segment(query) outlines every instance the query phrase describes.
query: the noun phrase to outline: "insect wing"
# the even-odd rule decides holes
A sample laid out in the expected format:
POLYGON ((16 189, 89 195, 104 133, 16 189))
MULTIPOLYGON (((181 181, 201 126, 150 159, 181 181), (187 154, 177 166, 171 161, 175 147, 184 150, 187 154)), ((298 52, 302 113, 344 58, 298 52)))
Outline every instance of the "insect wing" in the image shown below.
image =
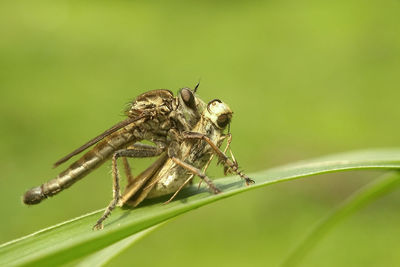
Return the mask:
POLYGON ((80 147, 70 153, 59 160, 55 163, 54 163, 53 167, 56 167, 65 162, 74 156, 82 152, 88 148, 102 140, 106 137, 113 133, 130 124, 146 118, 146 116, 142 116, 142 117, 133 118, 129 118, 116 124, 101 134, 94 138, 89 141, 80 147))
POLYGON ((163 106, 168 105, 172 102, 173 98, 173 94, 171 91, 164 89, 159 89, 146 92, 138 96, 131 102, 129 107, 126 113, 129 117, 129 118, 116 124, 109 129, 89 141, 83 145, 62 158, 55 163, 54 163, 53 167, 56 167, 61 164, 65 162, 74 156, 82 152, 88 148, 102 140, 111 134, 132 123, 139 123, 147 119, 151 118, 158 109, 163 106))
POLYGON ((163 166, 168 159, 168 155, 165 153, 158 158, 155 162, 136 177, 127 185, 123 194, 121 198, 121 203, 134 207, 141 203, 147 196, 149 192, 155 184, 151 181, 158 175, 156 175, 163 166))

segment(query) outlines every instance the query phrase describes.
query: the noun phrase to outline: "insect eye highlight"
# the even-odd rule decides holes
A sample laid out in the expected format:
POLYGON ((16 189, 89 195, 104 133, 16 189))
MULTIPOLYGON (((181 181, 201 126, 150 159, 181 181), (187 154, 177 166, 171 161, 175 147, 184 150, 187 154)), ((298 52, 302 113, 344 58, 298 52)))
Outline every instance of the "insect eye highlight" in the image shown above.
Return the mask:
POLYGON ((186 88, 183 88, 180 93, 181 95, 181 97, 186 106, 187 106, 192 109, 196 109, 195 98, 191 90, 186 88))

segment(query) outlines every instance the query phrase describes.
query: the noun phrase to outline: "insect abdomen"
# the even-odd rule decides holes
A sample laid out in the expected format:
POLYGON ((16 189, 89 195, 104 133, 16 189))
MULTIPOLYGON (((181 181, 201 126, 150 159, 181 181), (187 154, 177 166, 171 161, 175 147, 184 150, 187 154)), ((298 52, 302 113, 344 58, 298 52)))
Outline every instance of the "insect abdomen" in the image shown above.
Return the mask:
POLYGON ((119 131, 112 134, 107 138, 98 143, 95 147, 86 153, 78 160, 69 166, 69 168, 62 172, 55 178, 37 187, 31 189, 26 192, 23 197, 23 203, 30 205, 37 204, 47 197, 52 196, 67 188, 99 166, 106 160, 117 150, 135 141, 135 138, 130 129, 123 128, 119 131))

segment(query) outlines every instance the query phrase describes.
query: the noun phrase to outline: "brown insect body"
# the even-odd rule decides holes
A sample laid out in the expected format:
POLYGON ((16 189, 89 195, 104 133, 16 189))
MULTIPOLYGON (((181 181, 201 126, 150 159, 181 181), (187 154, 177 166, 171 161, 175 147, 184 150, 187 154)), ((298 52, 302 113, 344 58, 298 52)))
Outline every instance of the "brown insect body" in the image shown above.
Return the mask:
POLYGON ((57 166, 90 147, 96 145, 56 177, 40 186, 28 190, 23 197, 24 204, 38 204, 44 199, 54 195, 67 188, 96 168, 108 159, 112 158, 113 188, 114 198, 107 207, 103 215, 97 222, 94 228, 99 229, 103 227, 102 223, 111 213, 114 208, 125 204, 136 206, 144 199, 175 193, 169 201, 173 199, 180 190, 190 182, 194 175, 199 176, 209 187, 213 193, 221 192, 204 173, 208 166, 214 154, 218 156, 219 160, 224 166, 225 173, 231 171, 241 176, 249 184, 255 182, 239 171, 237 163, 232 156, 232 161, 224 154, 229 147, 231 135, 224 135, 224 130, 231 120, 232 112, 228 106, 218 99, 211 100, 207 105, 195 95, 198 84, 194 90, 187 88, 181 89, 175 98, 171 91, 161 89, 147 92, 137 97, 130 105, 126 112, 127 119, 119 123, 59 160, 53 166, 57 166), (160 156, 154 163, 139 175, 133 178, 126 157, 152 157, 160 156), (124 165, 128 180, 124 195, 120 194, 119 176, 117 166, 117 160, 120 156, 124 161, 124 165), (228 137, 227 147, 224 152, 219 149, 223 140, 228 137), (143 140, 149 140, 157 146, 151 146, 138 143, 143 140))
MULTIPOLYGON (((171 121, 168 116, 172 110, 175 99, 169 90, 154 90, 145 93, 137 97, 132 103, 126 113, 130 117, 126 121, 131 123, 124 125, 124 122, 117 124, 124 126, 109 133, 109 130, 93 139, 98 142, 93 148, 72 164, 55 178, 40 186, 31 189, 26 192, 23 198, 24 204, 37 204, 47 197, 52 196, 67 188, 82 178, 102 164, 105 161, 110 158, 113 153, 119 149, 126 147, 141 140, 149 140, 164 148, 167 146, 167 133, 171 126, 171 121)), ((93 143, 92 140, 60 160, 54 165, 57 166, 87 148, 89 144, 93 143)))

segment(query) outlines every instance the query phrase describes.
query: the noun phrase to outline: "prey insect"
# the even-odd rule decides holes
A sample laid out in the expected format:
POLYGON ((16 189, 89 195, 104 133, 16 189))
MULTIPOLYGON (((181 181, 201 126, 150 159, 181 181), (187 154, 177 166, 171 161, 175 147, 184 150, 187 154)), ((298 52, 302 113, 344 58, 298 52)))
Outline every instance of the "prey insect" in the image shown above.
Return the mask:
POLYGON ((116 206, 128 204, 135 206, 145 198, 168 194, 178 191, 190 181, 189 177, 193 174, 200 176, 215 194, 219 192, 205 174, 197 169, 210 163, 203 163, 212 159, 212 150, 219 156, 220 161, 224 163, 226 171, 231 170, 243 177, 248 185, 252 180, 239 171, 235 160, 231 160, 218 148, 226 136, 222 134, 223 129, 229 124, 232 114, 229 108, 219 100, 213 100, 207 105, 195 95, 198 84, 194 90, 187 88, 181 89, 176 97, 168 90, 153 90, 140 95, 131 103, 129 108, 126 112, 127 118, 59 160, 54 165, 55 167, 63 163, 92 146, 95 146, 55 178, 37 187, 28 190, 23 197, 24 203, 30 205, 39 203, 43 200, 58 193, 67 188, 109 159, 112 158, 113 188, 113 199, 106 209, 103 215, 93 228, 102 229, 102 223, 116 206), (160 158, 141 174, 133 179, 127 158, 155 157, 160 155, 160 158), (117 158, 122 158, 128 179, 128 184, 122 197, 120 194, 119 178, 117 163, 117 158), (138 143, 143 140, 151 141, 155 146, 138 143), (189 157, 187 161, 181 160, 184 154, 189 157), (167 179, 171 176, 180 178, 176 180, 167 179), (181 182, 184 176, 186 180, 181 182), (180 188, 175 190, 176 185, 180 188), (188 178, 187 173, 191 173, 188 178))

